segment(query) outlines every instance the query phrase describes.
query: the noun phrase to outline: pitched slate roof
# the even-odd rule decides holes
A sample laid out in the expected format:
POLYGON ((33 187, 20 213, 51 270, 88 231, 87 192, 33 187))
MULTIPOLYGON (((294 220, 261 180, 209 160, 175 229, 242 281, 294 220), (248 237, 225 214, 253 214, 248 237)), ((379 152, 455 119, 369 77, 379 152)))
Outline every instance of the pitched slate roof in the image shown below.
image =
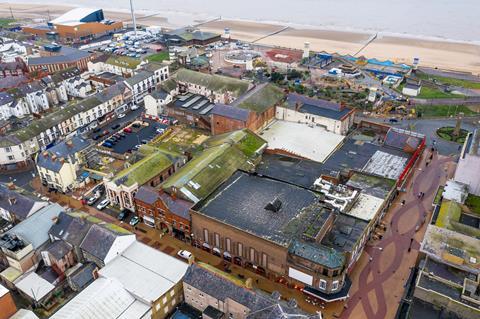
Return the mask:
POLYGON ((75 159, 74 155, 79 152, 86 148, 90 145, 90 140, 84 139, 79 136, 75 136, 67 141, 63 141, 49 149, 39 154, 37 158, 37 166, 44 168, 51 171, 58 172, 60 171, 64 164, 61 160, 62 159, 68 160, 71 164, 75 163, 75 159))
POLYGON ((342 118, 351 111, 351 109, 340 104, 320 99, 312 98, 295 93, 292 93, 287 96, 286 104, 289 108, 294 109, 298 107, 297 111, 304 113, 312 114, 320 116, 338 120, 342 118))
POLYGON ((93 263, 88 263, 84 265, 83 265, 78 269, 71 275, 69 277, 70 281, 76 289, 81 290, 85 287, 95 279, 93 273, 96 268, 97 270, 97 266, 93 263))
POLYGON ((191 264, 188 269, 183 279, 184 283, 188 284, 217 299, 223 301, 230 299, 246 307, 250 310, 251 318, 270 318, 264 316, 258 317, 253 314, 257 313, 261 313, 277 304, 282 308, 284 314, 295 316, 295 318, 309 318, 301 309, 289 307, 283 302, 279 302, 268 295, 256 290, 251 290, 236 284, 221 275, 208 270, 196 264, 191 264))
POLYGON ((180 82, 196 84, 204 87, 215 92, 223 93, 230 92, 235 96, 233 97, 238 97, 248 91, 251 84, 249 82, 237 79, 219 75, 215 75, 207 74, 186 69, 180 69, 174 76, 175 79, 180 82))
POLYGON ((32 244, 33 248, 36 249, 42 245, 49 240, 48 232, 51 226, 53 225, 55 217, 58 217, 61 212, 63 211, 63 207, 57 204, 52 204, 43 208, 5 233, 10 234, 14 234, 19 236, 27 241, 32 244))
POLYGON ((192 205, 193 204, 189 202, 178 198, 174 199, 169 195, 163 192, 160 196, 161 199, 171 212, 176 215, 185 219, 190 220, 190 215, 189 210, 192 205))
POLYGON ((131 86, 133 87, 134 85, 139 83, 153 76, 154 74, 153 72, 144 70, 135 74, 134 76, 126 79, 125 82, 131 86))
POLYGON ((139 200, 145 203, 150 204, 154 204, 159 198, 159 194, 157 190, 156 189, 149 186, 141 186, 135 195, 135 200, 139 200))
POLYGON ((0 208, 4 209, 14 215, 18 220, 22 220, 26 219, 28 215, 37 204, 38 208, 46 205, 46 203, 36 199, 32 196, 24 195, 14 190, 10 190, 5 184, 0 184, 0 208))
POLYGON ((89 57, 91 53, 73 48, 69 47, 62 47, 58 55, 54 55, 41 57, 32 57, 27 60, 28 65, 40 65, 49 64, 66 63, 70 63, 75 62, 81 59, 89 57))
POLYGON ((250 112, 246 109, 244 109, 230 105, 220 104, 216 104, 211 112, 211 114, 217 115, 241 121, 247 121, 250 112))
POLYGON ((80 245, 87 233, 90 228, 93 224, 85 218, 75 217, 63 212, 58 216, 57 222, 49 229, 49 234, 55 237, 61 239, 74 246, 80 246, 80 245))
POLYGON ((103 261, 107 255, 111 248, 117 237, 125 235, 131 235, 131 233, 127 231, 123 232, 116 232, 112 230, 97 224, 92 225, 80 246, 81 249, 87 252, 98 259, 103 261))
POLYGON ((59 260, 63 258, 65 256, 72 250, 72 246, 71 246, 66 242, 62 240, 56 240, 56 241, 49 243, 43 250, 48 252, 55 257, 55 259, 59 260))
POLYGON ((247 92, 232 103, 232 105, 255 112, 262 113, 271 108, 283 100, 285 95, 282 89, 277 86, 270 83, 264 83, 257 86, 251 90, 247 92))

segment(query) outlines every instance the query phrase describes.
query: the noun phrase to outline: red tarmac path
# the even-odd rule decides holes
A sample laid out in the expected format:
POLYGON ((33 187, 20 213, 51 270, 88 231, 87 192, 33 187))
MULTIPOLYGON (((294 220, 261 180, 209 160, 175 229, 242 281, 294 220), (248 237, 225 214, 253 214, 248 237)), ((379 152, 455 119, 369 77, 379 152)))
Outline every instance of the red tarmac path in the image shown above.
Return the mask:
MULTIPOLYGON (((397 309, 403 290, 403 286, 410 270, 414 265, 425 229, 430 219, 431 202, 439 184, 445 180, 448 174, 447 166, 454 160, 448 156, 439 158, 436 154, 427 168, 423 159, 415 168, 415 172, 406 185, 408 191, 400 195, 384 219, 385 223, 390 225, 382 239, 377 242, 374 247, 367 245, 363 259, 363 267, 358 263, 359 269, 354 269, 352 276, 354 283, 347 306, 339 318, 355 319, 359 318, 378 319, 393 318, 397 309), (425 192, 424 198, 420 199, 416 196, 420 192, 425 192), (405 206, 400 204, 401 200, 405 200, 405 206), (408 252, 412 237, 411 252, 408 252)), ((430 151, 426 150, 424 154, 424 158, 431 155, 430 151)))

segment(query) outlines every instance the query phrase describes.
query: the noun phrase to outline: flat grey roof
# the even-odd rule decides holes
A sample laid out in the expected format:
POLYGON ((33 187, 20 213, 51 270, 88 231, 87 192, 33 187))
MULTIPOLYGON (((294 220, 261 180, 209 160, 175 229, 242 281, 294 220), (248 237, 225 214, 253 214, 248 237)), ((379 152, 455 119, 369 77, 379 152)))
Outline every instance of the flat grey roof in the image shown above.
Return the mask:
POLYGON ((303 209, 319 201, 315 193, 306 189, 279 181, 264 177, 251 175, 242 171, 238 171, 212 194, 203 201, 199 202, 194 209, 202 214, 257 236, 284 246, 288 245, 293 234, 288 231, 289 223, 298 216, 303 209), (266 205, 274 201, 277 198, 281 203, 280 211, 275 212, 265 209, 266 205))

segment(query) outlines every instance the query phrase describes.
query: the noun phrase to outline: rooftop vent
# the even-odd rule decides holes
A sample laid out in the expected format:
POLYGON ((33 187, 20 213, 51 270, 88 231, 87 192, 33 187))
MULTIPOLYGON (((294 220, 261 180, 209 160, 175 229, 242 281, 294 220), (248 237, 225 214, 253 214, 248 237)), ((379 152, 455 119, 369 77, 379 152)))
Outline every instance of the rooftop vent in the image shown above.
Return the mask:
POLYGON ((277 198, 276 197, 273 201, 268 203, 265 207, 265 209, 274 212, 278 212, 280 209, 282 205, 282 202, 277 198))

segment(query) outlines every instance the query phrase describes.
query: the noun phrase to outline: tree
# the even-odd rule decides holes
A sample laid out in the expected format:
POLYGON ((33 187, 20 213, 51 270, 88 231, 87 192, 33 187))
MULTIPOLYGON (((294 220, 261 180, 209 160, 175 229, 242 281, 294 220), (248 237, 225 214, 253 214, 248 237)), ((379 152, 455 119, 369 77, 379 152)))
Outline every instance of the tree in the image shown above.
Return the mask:
POLYGON ((271 73, 271 81, 277 83, 283 80, 284 79, 284 75, 278 72, 275 72, 275 71, 271 73))

